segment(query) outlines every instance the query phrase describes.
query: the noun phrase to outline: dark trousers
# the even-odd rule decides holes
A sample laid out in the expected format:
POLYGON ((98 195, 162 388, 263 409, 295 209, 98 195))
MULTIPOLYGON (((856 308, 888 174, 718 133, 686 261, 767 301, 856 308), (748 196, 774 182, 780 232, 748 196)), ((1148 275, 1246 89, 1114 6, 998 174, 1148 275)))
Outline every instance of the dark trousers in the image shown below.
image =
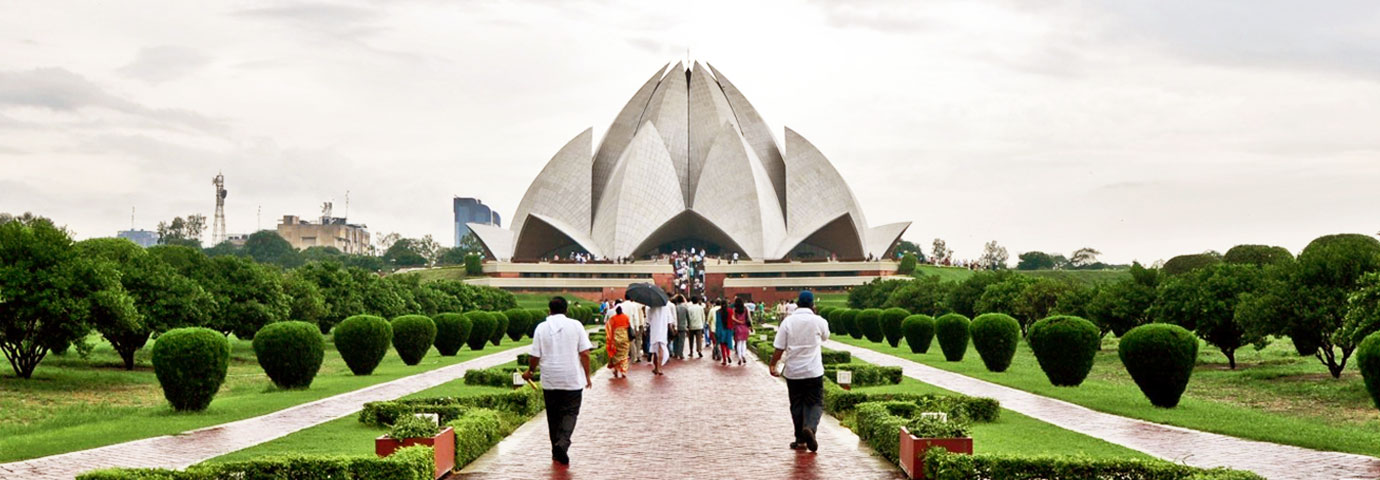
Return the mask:
POLYGON ((791 413, 795 431, 795 438, 797 442, 804 442, 805 440, 801 433, 803 428, 809 428, 813 431, 817 431, 823 408, 823 376, 804 379, 786 379, 791 413))
POLYGON ((703 329, 692 329, 688 331, 688 345, 685 352, 688 357, 692 351, 702 355, 701 346, 704 343, 703 338, 703 329))
POLYGON ((575 428, 582 400, 582 390, 543 390, 553 457, 564 457, 571 444, 571 437, 575 428))

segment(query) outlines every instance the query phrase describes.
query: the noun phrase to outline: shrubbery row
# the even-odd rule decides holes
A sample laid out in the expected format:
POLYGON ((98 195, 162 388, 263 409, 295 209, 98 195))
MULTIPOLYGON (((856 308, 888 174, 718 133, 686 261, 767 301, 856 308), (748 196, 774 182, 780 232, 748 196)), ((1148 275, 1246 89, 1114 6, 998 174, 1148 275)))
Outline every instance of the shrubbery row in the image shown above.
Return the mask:
POLYGON ((389 457, 363 456, 297 455, 267 457, 244 461, 198 464, 181 471, 161 469, 105 469, 88 472, 77 476, 77 480, 200 480, 255 479, 332 480, 432 480, 434 475, 434 454, 431 447, 416 446, 400 449, 389 457))

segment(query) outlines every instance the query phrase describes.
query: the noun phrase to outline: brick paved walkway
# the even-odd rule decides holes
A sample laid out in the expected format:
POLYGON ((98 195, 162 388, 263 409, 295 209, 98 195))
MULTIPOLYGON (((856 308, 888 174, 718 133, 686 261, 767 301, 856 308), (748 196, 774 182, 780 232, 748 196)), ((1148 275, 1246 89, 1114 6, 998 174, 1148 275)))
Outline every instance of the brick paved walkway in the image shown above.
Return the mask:
POLYGON ((901 358, 830 340, 826 348, 850 351, 854 357, 874 364, 902 367, 905 376, 959 393, 995 398, 1006 408, 1055 425, 1147 453, 1153 456, 1200 467, 1222 466, 1253 471, 1272 480, 1361 479, 1380 479, 1380 459, 1354 454, 1321 451, 1244 439, 1164 425, 1094 411, 1084 407, 946 371, 901 358))
POLYGON ((606 370, 596 375, 593 389, 586 390, 570 453, 572 464, 568 467, 553 465, 544 413, 522 427, 495 448, 462 470, 457 476, 464 480, 607 478, 694 479, 840 479, 859 480, 903 478, 895 466, 875 455, 851 432, 826 415, 819 428, 819 453, 797 452, 786 447, 793 439, 785 383, 770 376, 763 364, 754 361, 743 367, 721 367, 707 358, 670 362, 663 377, 654 377, 645 363, 634 367, 628 379, 613 380, 606 370))
POLYGON ((296 406, 261 416, 169 436, 156 437, 86 450, 0 465, 0 479, 18 479, 49 480, 70 479, 79 473, 99 468, 122 467, 182 468, 212 458, 249 447, 353 413, 366 402, 392 399, 423 390, 463 377, 465 370, 485 368, 513 362, 516 354, 526 349, 507 349, 486 356, 296 406))

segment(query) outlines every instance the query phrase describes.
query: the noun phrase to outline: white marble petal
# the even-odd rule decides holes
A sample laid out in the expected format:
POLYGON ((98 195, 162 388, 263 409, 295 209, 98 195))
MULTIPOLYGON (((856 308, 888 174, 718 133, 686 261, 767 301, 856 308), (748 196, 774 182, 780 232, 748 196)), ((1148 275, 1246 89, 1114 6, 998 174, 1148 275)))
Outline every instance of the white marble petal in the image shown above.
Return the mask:
POLYGON ((740 91, 720 72, 711 65, 707 65, 715 77, 734 113, 743 136, 756 154, 756 156, 768 173, 781 205, 786 206, 786 167, 777 142, 770 128, 757 111, 740 91))
POLYGON ((589 232, 592 215, 590 190, 586 186, 590 185, 592 129, 586 129, 563 147, 548 163, 534 180, 521 200, 511 223, 512 232, 520 232, 528 214, 538 213, 558 220, 578 231, 589 232))
POLYGON ((649 119, 663 139, 665 149, 670 156, 683 196, 682 201, 688 203, 689 199, 687 191, 690 184, 688 170, 688 138, 689 134, 688 119, 688 87, 685 67, 678 62, 659 83, 650 101, 643 124, 649 119))
POLYGON ((637 246, 661 225, 686 209, 679 179, 658 129, 650 122, 645 122, 619 160, 597 209, 591 236, 602 252, 611 258, 633 255, 637 246))
POLYGON ((867 253, 875 257, 879 258, 883 257, 892 246, 899 242, 901 237, 911 224, 911 222, 899 222, 870 228, 866 234, 867 242, 867 253))
POLYGON ((734 127, 733 136, 738 138, 737 121, 727 100, 719 86, 709 74, 707 70, 695 61, 689 87, 689 125, 688 190, 692 195, 687 199, 687 203, 694 204, 694 193, 698 190, 697 186, 702 174, 711 146, 715 144, 720 135, 721 126, 727 122, 734 127))
POLYGON ((647 109, 649 102, 669 63, 662 67, 636 92, 619 113, 602 139, 594 157, 591 187, 591 203, 596 206, 601 198, 602 193, 619 157, 632 139, 647 109))
POLYGON ((829 161, 810 142, 788 127, 785 131, 785 159, 787 178, 787 199, 786 218, 789 232, 793 236, 801 234, 807 235, 845 213, 849 214, 859 235, 859 243, 865 245, 866 220, 857 204, 855 197, 842 177, 829 161))
POLYGON ((707 154, 707 158, 695 197, 694 210, 735 240, 749 258, 760 259, 767 258, 786 235, 785 222, 767 174, 738 133, 736 126, 726 120, 707 154))
POLYGON ((514 245, 514 231, 488 224, 476 223, 467 223, 467 225, 489 254, 489 257, 500 261, 506 261, 511 259, 514 245))

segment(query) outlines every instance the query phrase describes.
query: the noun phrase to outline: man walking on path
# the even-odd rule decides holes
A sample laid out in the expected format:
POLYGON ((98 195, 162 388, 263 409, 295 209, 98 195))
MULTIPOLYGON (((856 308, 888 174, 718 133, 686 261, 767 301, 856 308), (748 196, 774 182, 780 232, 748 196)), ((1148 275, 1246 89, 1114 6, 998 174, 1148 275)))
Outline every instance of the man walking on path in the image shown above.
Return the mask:
POLYGON ((661 367, 669 361, 670 353, 668 335, 673 335, 676 322, 676 316, 672 305, 668 304, 657 307, 648 307, 646 318, 649 329, 647 334, 648 342, 648 351, 655 375, 663 375, 661 367))
POLYGON ((553 460, 567 466, 570 461, 568 452, 582 401, 582 389, 590 388, 589 353, 592 346, 582 323, 566 317, 567 303, 563 297, 556 296, 549 303, 550 316, 536 328, 532 338, 528 371, 523 372, 523 378, 530 381, 534 370, 540 368, 542 372, 542 384, 553 460))
POLYGON ((808 448, 811 452, 818 451, 816 433, 823 409, 823 380, 822 345, 830 336, 827 322, 813 312, 814 295, 809 290, 800 292, 795 311, 782 320, 776 334, 773 353, 769 368, 772 374, 786 377, 791 414, 795 431, 795 440, 789 444, 792 449, 808 448), (784 359, 784 364, 779 372, 776 368, 777 363, 784 359))
POLYGON ((691 356, 692 349, 695 356, 702 358, 703 333, 706 321, 705 309, 699 296, 693 296, 690 304, 686 306, 689 319, 687 324, 688 336, 688 344, 684 352, 686 356, 691 356))
POLYGON ((645 339, 646 325, 644 306, 629 299, 624 301, 621 305, 624 309, 624 313, 629 316, 630 324, 633 331, 631 340, 630 353, 633 363, 640 363, 644 353, 644 349, 643 344, 645 339))
POLYGON ((684 295, 677 295, 675 299, 676 308, 676 327, 672 349, 672 353, 673 357, 681 360, 685 360, 685 343, 688 330, 689 316, 688 306, 684 295))

